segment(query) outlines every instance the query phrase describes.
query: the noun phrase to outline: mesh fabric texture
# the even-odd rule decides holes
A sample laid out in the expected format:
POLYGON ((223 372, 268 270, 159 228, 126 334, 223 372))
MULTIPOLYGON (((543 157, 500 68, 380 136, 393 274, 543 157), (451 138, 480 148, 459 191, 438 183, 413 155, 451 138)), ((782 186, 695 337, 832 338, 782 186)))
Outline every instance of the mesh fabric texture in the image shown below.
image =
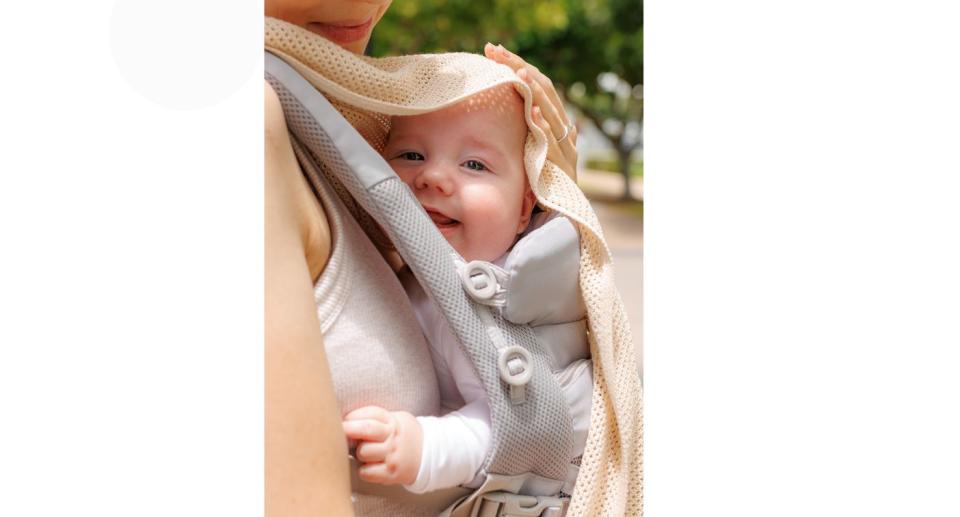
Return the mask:
POLYGON ((500 84, 514 84, 525 100, 525 116, 529 131, 525 146, 525 169, 533 191, 542 207, 560 212, 578 224, 581 236, 580 285, 588 315, 590 348, 593 359, 594 385, 590 431, 568 515, 642 515, 643 486, 642 463, 642 387, 633 349, 633 340, 622 303, 614 284, 612 259, 594 211, 573 180, 546 158, 546 136, 531 122, 532 94, 528 86, 508 68, 476 55, 463 53, 393 57, 377 59, 353 55, 312 32, 282 21, 269 18, 265 20, 265 48, 282 58, 334 102, 349 121, 378 152, 383 148, 391 115, 406 115, 438 110, 500 84))
POLYGON ((569 452, 573 446, 572 421, 556 379, 551 375, 545 352, 529 327, 515 325, 503 319, 495 319, 495 325, 506 344, 519 344, 533 353, 533 372, 526 403, 516 407, 508 402, 508 390, 500 380, 497 364, 497 349, 475 311, 492 312, 491 308, 472 303, 463 291, 453 260, 454 251, 440 235, 407 187, 383 164, 390 176, 366 188, 358 179, 357 171, 351 169, 327 132, 289 89, 271 73, 271 62, 268 57, 268 78, 275 90, 288 120, 296 152, 303 144, 319 162, 300 151, 298 155, 311 183, 317 183, 316 166, 320 166, 326 176, 339 182, 356 200, 376 214, 432 299, 442 310, 465 351, 470 357, 487 392, 491 411, 492 444, 484 463, 485 472, 509 475, 532 473, 549 479, 564 480, 569 452))
POLYGON ((552 479, 562 480, 566 473, 566 465, 572 449, 572 422, 560 390, 545 359, 544 353, 529 327, 515 325, 504 320, 497 320, 497 327, 533 354, 533 378, 528 385, 527 401, 521 405, 510 405, 507 387, 500 379, 497 349, 485 335, 487 331, 474 311, 492 312, 491 308, 472 303, 465 294, 453 261, 452 251, 422 210, 406 186, 397 177, 376 185, 370 192, 384 213, 392 214, 390 233, 397 237, 394 241, 428 294, 446 316, 451 328, 461 341, 487 391, 491 412, 492 445, 485 462, 487 472, 514 475, 529 472, 552 479), (441 246, 425 246, 433 238, 441 246))

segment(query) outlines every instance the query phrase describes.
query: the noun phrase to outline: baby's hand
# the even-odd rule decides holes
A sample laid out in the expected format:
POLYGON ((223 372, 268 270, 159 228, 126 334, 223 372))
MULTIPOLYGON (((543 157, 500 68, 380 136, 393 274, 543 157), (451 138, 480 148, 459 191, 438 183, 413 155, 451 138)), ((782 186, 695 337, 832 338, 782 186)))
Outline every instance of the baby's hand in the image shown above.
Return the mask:
POLYGON ((343 428, 347 438, 358 442, 355 455, 362 464, 358 471, 359 477, 365 481, 382 484, 412 484, 416 479, 420 465, 422 442, 422 431, 419 423, 412 414, 402 411, 390 411, 374 406, 366 406, 350 412, 344 417, 343 428))

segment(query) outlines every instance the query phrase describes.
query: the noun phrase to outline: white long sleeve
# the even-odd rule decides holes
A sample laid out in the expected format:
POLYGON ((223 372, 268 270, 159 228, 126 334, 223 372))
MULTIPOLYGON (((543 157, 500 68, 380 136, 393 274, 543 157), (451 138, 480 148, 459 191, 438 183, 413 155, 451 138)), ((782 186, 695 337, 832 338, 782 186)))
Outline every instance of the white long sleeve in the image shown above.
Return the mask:
POLYGON ((420 493, 466 484, 474 479, 489 449, 491 441, 491 423, 489 406, 485 391, 472 363, 461 349, 459 344, 442 315, 418 286, 412 287, 405 282, 413 307, 430 346, 432 357, 437 374, 442 404, 446 407, 460 408, 442 416, 417 416, 423 432, 423 442, 420 467, 415 482, 404 487, 411 492, 420 493))
POLYGON ((485 400, 473 402, 459 410, 440 417, 417 417, 423 431, 423 445, 420 468, 415 483, 404 487, 411 492, 420 493, 466 484, 473 480, 483 461, 490 443, 490 428, 488 410, 485 400))

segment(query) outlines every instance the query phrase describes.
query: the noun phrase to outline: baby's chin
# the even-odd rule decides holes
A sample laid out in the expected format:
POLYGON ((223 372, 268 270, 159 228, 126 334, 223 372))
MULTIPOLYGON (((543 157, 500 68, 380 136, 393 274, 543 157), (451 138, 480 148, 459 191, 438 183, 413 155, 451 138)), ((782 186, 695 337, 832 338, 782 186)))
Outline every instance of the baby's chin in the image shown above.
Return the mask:
POLYGON ((515 236, 492 234, 488 233, 479 239, 476 235, 476 228, 471 232, 469 227, 461 228, 456 232, 444 236, 447 241, 462 258, 468 262, 476 260, 490 262, 494 262, 508 252, 515 242, 515 236), (471 234, 472 238, 466 236, 471 234))
POLYGON ((455 249, 465 261, 470 262, 475 260, 489 262, 494 262, 504 254, 508 250, 491 250, 461 249, 452 243, 455 249))

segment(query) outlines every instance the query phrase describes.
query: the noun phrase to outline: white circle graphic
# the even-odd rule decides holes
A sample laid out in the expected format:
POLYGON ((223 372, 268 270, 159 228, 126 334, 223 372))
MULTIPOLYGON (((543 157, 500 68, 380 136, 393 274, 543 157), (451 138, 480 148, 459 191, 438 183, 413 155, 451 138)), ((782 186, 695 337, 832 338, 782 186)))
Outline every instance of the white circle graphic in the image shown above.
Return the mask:
POLYGON ((236 92, 252 75, 258 55, 254 48, 262 48, 262 34, 256 21, 262 21, 262 9, 258 9, 260 3, 251 0, 116 0, 110 23, 110 46, 119 71, 133 89, 153 102, 166 107, 178 109, 194 109, 214 105, 236 92))

